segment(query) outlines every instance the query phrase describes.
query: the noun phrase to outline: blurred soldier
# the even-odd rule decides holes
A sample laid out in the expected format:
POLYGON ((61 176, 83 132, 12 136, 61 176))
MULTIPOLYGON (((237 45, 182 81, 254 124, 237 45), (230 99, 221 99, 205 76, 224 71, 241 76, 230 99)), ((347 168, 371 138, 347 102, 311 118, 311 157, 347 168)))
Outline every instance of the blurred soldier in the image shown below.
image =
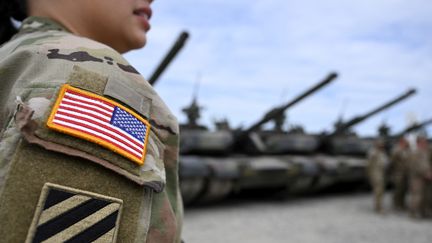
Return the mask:
POLYGON ((432 150, 430 145, 428 146, 429 150, 429 166, 431 173, 431 177, 426 180, 425 191, 425 204, 426 210, 425 208, 426 217, 430 218, 431 217, 432 217, 432 175, 432 150))
POLYGON ((424 217, 426 212, 425 192, 426 184, 431 182, 432 176, 430 161, 430 156, 428 147, 428 143, 425 137, 419 136, 417 139, 416 148, 414 148, 411 154, 410 165, 410 170, 409 185, 411 201, 410 204, 410 212, 411 216, 417 218, 424 217))
POLYGON ((385 185, 384 173, 388 158, 385 152, 385 145, 383 139, 378 139, 375 143, 374 147, 369 151, 368 156, 368 165, 367 169, 369 180, 373 190, 374 200, 374 208, 377 213, 382 213, 382 201, 385 185))
POLYGON ((394 188, 393 195, 393 204, 394 208, 398 210, 402 210, 406 208, 405 199, 408 188, 408 173, 409 151, 409 145, 407 140, 403 136, 393 150, 391 154, 391 177, 394 188))

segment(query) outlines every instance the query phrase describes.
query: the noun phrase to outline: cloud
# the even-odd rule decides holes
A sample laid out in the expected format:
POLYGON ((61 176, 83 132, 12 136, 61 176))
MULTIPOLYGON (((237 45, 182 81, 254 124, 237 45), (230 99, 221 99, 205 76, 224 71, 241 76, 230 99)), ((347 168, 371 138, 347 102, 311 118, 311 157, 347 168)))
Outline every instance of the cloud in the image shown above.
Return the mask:
POLYGON ((335 82, 289 111, 290 122, 303 124, 308 131, 318 132, 329 128, 342 111, 345 102, 344 117, 349 118, 367 111, 412 87, 417 87, 419 94, 355 127, 360 134, 376 134, 377 127, 385 120, 395 130, 401 130, 406 124, 407 114, 414 113, 421 120, 432 116, 432 112, 427 107, 431 102, 432 47, 430 43, 432 32, 431 4, 425 0, 344 1, 340 0, 314 1, 271 0, 261 1, 184 0, 180 1, 157 1, 153 4, 154 14, 147 47, 143 50, 128 53, 126 58, 147 78, 168 50, 182 29, 190 30, 190 39, 180 54, 161 77, 156 89, 174 112, 182 120, 181 107, 190 103, 198 72, 201 76, 199 100, 206 109, 203 115, 203 122, 209 125, 213 117, 227 117, 234 124, 249 124, 260 118, 263 112, 284 100, 288 101, 324 77, 331 71, 338 71, 341 77, 335 82))

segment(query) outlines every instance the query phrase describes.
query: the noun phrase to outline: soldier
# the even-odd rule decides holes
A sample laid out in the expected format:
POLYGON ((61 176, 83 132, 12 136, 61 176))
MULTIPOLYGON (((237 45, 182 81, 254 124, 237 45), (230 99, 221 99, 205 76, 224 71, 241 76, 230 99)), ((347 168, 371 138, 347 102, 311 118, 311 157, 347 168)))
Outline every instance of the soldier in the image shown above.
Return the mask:
POLYGON ((430 165, 430 156, 428 148, 428 143, 425 137, 419 136, 416 141, 416 148, 414 148, 411 154, 410 165, 410 176, 409 181, 411 202, 410 203, 410 213, 412 217, 417 218, 421 218, 425 216, 426 211, 425 194, 426 184, 431 182, 432 177, 432 173, 430 165))
POLYGON ((406 208, 405 200, 408 187, 408 173, 409 151, 409 145, 407 140, 403 137, 401 137, 398 142, 398 143, 391 153, 391 177, 394 188, 393 195, 393 205, 396 210, 402 210, 406 208))
POLYGON ((432 151, 430 146, 428 147, 429 151, 429 167, 431 171, 430 173, 431 175, 430 177, 426 179, 425 190, 425 216, 429 218, 431 218, 432 216, 432 151))
POLYGON ((8 41, 15 30, 9 17, 23 21, 17 34, 0 48, 0 126, 1 130, 0 153, 0 232, 2 242, 117 242, 180 242, 183 210, 178 181, 178 122, 150 85, 120 54, 144 46, 151 16, 150 0, 13 0, 0 2, 0 36, 2 41, 8 41))
POLYGON ((429 144, 429 167, 431 172, 430 173, 431 176, 427 179, 426 184, 426 189, 425 187, 426 193, 425 199, 426 211, 426 216, 430 218, 432 217, 432 150, 429 144))
POLYGON ((385 145, 383 139, 378 139, 375 143, 374 147, 369 151, 368 156, 368 160, 367 169, 369 180, 373 190, 374 200, 374 210, 378 213, 382 213, 383 211, 382 205, 383 197, 385 186, 385 177, 384 179, 385 168, 387 164, 388 159, 385 150, 385 145))

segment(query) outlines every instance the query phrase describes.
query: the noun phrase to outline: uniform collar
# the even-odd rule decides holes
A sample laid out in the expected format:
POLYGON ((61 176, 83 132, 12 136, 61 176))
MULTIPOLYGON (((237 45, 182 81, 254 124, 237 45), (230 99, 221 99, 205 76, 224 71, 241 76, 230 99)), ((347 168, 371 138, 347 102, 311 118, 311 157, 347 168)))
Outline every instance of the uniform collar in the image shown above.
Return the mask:
POLYGON ((32 16, 27 18, 23 21, 21 26, 19 30, 19 33, 29 33, 39 31, 61 31, 70 32, 68 29, 59 23, 51 19, 44 17, 40 17, 32 16))

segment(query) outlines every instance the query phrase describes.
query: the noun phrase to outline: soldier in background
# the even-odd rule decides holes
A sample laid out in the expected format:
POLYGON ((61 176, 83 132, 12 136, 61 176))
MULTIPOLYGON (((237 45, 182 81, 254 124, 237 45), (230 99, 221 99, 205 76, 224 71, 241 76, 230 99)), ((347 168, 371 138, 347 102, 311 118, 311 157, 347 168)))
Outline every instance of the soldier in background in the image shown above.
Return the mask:
POLYGON ((432 178, 432 173, 430 163, 430 154, 427 139, 423 136, 418 136, 416 142, 416 147, 412 150, 410 158, 410 174, 409 181, 410 199, 411 197, 410 206, 410 215, 415 218, 421 218, 425 217, 426 211, 426 204, 425 197, 426 185, 431 182, 432 178))
MULTIPOLYGON (((431 178, 429 178, 426 182, 425 193, 425 197, 426 213, 426 217, 431 218, 432 216, 432 178, 431 178)), ((429 162, 431 173, 431 177, 432 177, 432 150, 429 144, 429 162)))
POLYGON ((430 173, 430 177, 426 179, 425 190, 424 189, 425 200, 424 198, 425 204, 425 216, 428 218, 432 218, 432 151, 429 145, 429 163, 430 173))
POLYGON ((409 144, 405 137, 401 137, 392 152, 390 162, 391 160, 390 169, 392 182, 394 187, 393 192, 393 205, 396 210, 405 210, 406 206, 405 200, 408 189, 408 174, 409 152, 409 144))
POLYGON ((373 149, 372 147, 368 154, 368 159, 367 170, 370 183, 373 190, 374 202, 374 210, 378 213, 382 213, 383 211, 382 205, 383 197, 385 186, 385 180, 384 175, 386 166, 388 162, 388 158, 385 152, 385 144, 382 139, 378 139, 375 143, 373 149))

